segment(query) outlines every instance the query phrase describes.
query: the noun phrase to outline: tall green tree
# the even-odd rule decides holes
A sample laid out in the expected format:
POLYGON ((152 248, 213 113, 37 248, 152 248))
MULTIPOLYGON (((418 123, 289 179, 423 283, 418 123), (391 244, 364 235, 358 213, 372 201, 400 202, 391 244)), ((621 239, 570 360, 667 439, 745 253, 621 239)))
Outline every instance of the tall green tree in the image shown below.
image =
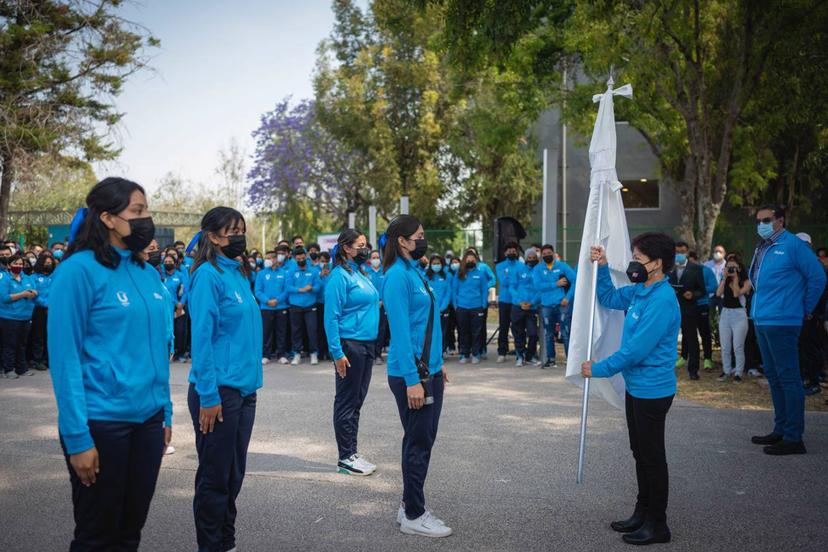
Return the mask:
POLYGON ((148 49, 158 45, 158 41, 143 28, 122 18, 117 12, 122 0, 99 0, 95 2, 80 0, 0 0, 0 172, 0 233, 5 232, 10 195, 16 172, 21 170, 21 160, 40 154, 70 156, 89 161, 114 158, 120 150, 110 141, 108 132, 122 118, 110 101, 120 93, 125 81, 130 75, 146 66, 148 49))

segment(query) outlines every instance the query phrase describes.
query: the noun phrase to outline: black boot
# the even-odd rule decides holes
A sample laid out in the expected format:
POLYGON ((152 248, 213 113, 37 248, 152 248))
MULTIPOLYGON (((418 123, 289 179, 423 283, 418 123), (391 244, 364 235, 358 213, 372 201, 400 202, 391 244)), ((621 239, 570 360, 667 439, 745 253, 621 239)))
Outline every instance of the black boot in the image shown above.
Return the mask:
POLYGON ((621 533, 630 533, 636 531, 641 528, 645 521, 646 509, 636 509, 631 517, 625 520, 617 521, 613 521, 611 524, 611 528, 615 531, 621 533))
POLYGON ((760 436, 753 436, 751 439, 751 443, 759 445, 773 445, 778 443, 782 441, 783 435, 775 433, 771 433, 766 435, 760 436))
POLYGON ((806 453, 806 449, 802 441, 794 442, 782 440, 775 444, 764 447, 763 451, 765 454, 774 455, 781 455, 804 454, 806 453))
POLYGON ((671 539, 671 534, 666 522, 658 522, 648 519, 638 531, 623 535, 622 538, 626 543, 636 545, 647 545, 657 543, 668 543, 671 539))

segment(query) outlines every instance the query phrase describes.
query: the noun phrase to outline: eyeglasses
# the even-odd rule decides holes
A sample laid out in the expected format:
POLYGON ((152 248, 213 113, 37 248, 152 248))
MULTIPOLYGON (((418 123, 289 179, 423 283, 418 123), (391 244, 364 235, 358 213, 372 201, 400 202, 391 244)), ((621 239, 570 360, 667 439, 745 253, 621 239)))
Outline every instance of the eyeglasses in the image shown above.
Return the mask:
POLYGON ((757 218, 757 222, 767 224, 774 222, 774 218, 772 217, 764 217, 766 218, 758 219, 757 218))

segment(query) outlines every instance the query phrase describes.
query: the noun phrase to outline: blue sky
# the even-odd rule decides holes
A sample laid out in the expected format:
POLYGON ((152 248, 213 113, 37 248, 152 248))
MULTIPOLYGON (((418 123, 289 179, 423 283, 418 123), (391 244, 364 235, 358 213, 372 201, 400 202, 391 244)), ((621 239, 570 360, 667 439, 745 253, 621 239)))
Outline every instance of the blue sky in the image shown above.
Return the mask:
POLYGON ((116 100, 117 109, 126 113, 117 137, 124 149, 118 162, 95 165, 98 177, 122 174, 154 190, 159 179, 169 171, 193 181, 211 182, 217 161, 217 151, 235 138, 250 156, 254 148, 250 134, 258 125, 260 115, 273 108, 277 101, 290 94, 297 100, 312 95, 312 76, 318 43, 329 34, 334 22, 329 0, 141 0, 122 9, 124 16, 147 27, 162 42, 151 63, 155 71, 136 74, 126 84, 123 92, 116 100))

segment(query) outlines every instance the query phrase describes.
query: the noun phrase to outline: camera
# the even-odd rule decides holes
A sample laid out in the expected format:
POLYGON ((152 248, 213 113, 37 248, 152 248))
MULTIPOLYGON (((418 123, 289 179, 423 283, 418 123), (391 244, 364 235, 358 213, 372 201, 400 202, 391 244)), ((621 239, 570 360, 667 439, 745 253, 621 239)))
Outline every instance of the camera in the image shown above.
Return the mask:
POLYGON ((728 267, 727 269, 727 273, 730 274, 736 274, 737 270, 736 267, 728 267))

